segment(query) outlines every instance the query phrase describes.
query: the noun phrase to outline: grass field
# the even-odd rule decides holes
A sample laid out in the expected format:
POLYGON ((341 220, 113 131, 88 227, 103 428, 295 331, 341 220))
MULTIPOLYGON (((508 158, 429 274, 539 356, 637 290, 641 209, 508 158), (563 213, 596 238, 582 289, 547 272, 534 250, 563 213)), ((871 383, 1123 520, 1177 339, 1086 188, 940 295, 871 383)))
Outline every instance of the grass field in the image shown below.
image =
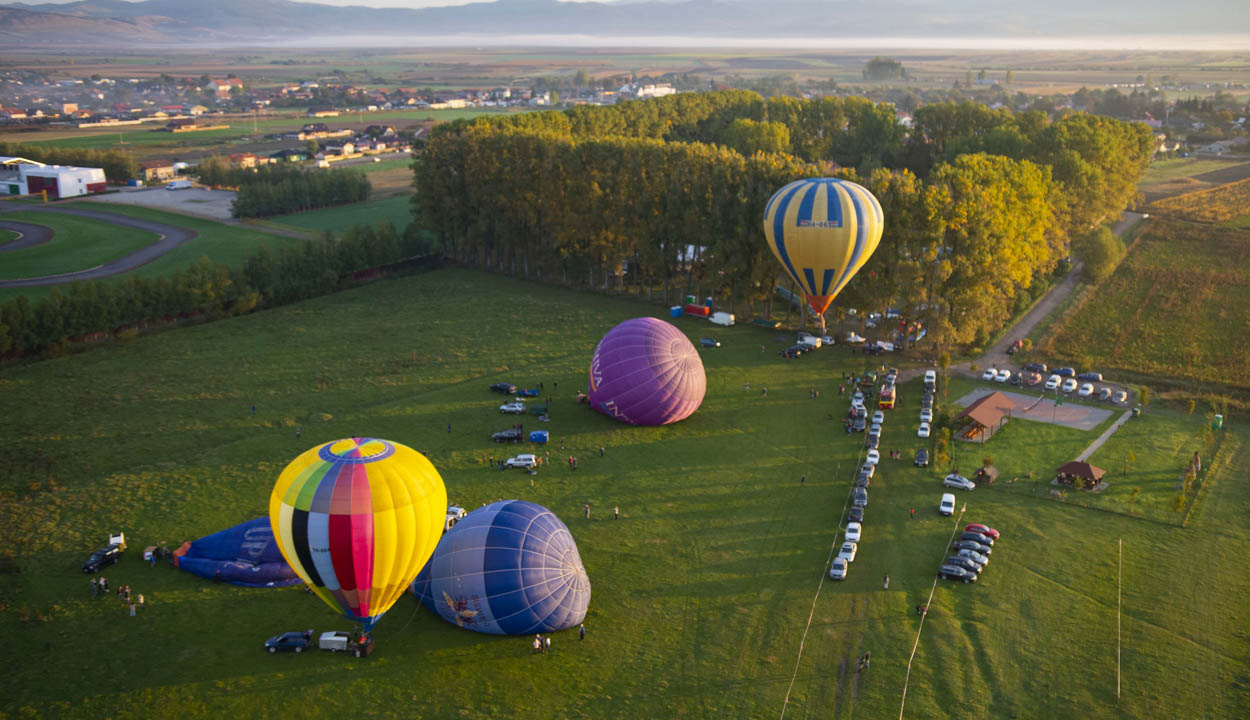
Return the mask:
MULTIPOLYGON (((157 234, 109 225, 85 218, 34 211, 5 213, 4 219, 41 225, 51 228, 55 234, 49 242, 5 253, 0 256, 0 279, 15 279, 54 275, 92 268, 136 251, 159 240, 157 234)), ((0 237, 0 244, 13 238, 0 237)))
MULTIPOLYGON (((171 273, 187 267, 201 257, 233 266, 240 266, 247 254, 262 246, 276 247, 292 240, 284 237, 246 228, 226 225, 214 221, 131 206, 93 203, 79 203, 78 206, 97 211, 147 219, 191 229, 199 233, 196 238, 134 271, 138 275, 149 277, 171 273)), ((47 295, 53 285, 40 287, 0 289, 0 303, 21 293, 34 301, 47 295)), ((93 221, 73 218, 86 225, 83 233, 123 234, 117 227, 93 221)), ((4 216, 17 220, 28 214, 24 211, 19 213, 9 213, 4 216)), ((125 228, 125 236, 146 234, 125 228)), ((46 214, 50 218, 60 220, 71 219, 67 216, 46 214)), ((5 263, 0 266, 7 269, 7 257, 28 251, 6 253, 5 263)), ((58 242, 54 239, 53 243, 40 247, 54 247, 58 242)), ((85 266, 90 267, 100 263, 95 262, 85 266)), ((156 239, 152 235, 148 243, 156 239)))
POLYGON ((1183 178, 1188 178, 1208 172, 1227 168, 1231 163, 1225 160, 1192 158, 1179 158, 1153 161, 1149 166, 1139 185, 1145 187, 1161 184, 1183 178))
POLYGON ((1047 357, 1096 368, 1102 371, 1123 370, 1139 374, 1223 384, 1241 388, 1250 387, 1250 332, 1250 232, 1160 219, 1154 219, 1114 274, 1051 331, 1042 351, 1047 357))
POLYGON ((19 238, 19 233, 9 230, 0 229, 0 245, 3 245, 19 238))
MULTIPOLYGON (((693 338, 715 335, 725 347, 701 351, 710 381, 701 411, 664 429, 624 427, 573 403, 594 344, 615 323, 659 308, 454 268, 385 282, 263 313, 159 334, 73 356, 0 371, 7 411, 0 420, 0 519, 11 538, 0 620, 9 675, 0 695, 6 714, 90 718, 312 716, 513 718, 770 717, 782 712, 793 718, 894 717, 919 619, 911 608, 926 600, 955 519, 937 516, 940 471, 886 459, 872 485, 863 541, 847 582, 821 582, 862 444, 825 417, 845 411, 835 377, 863 366, 842 347, 783 362, 773 352, 791 339, 752 327, 714 328, 689 318, 677 324, 693 338), (315 443, 354 434, 391 438, 425 452, 442 472, 451 499, 470 508, 507 496, 547 505, 570 525, 594 587, 584 643, 572 632, 555 633, 551 655, 531 655, 528 640, 482 636, 451 627, 404 597, 375 630, 379 651, 365 662, 323 653, 268 656, 259 644, 282 629, 346 629, 320 602, 296 589, 260 590, 218 585, 137 559, 144 544, 191 539, 264 513, 272 481, 288 460, 315 443), (535 478, 488 470, 489 433, 509 424, 486 385, 501 378, 526 386, 542 380, 554 398, 552 464, 535 478), (114 599, 93 600, 78 566, 109 530, 125 530, 133 550, 105 575, 146 595, 146 609, 131 619, 114 599), (857 674, 854 659, 870 649, 873 665, 857 674), (559 466, 566 453, 582 459, 575 474, 559 466)), ((1004 533, 981 583, 937 586, 910 678, 907 717, 1236 717, 1250 704, 1250 640, 1241 624, 1249 588, 1245 429, 1230 421, 1222 470, 1214 471, 1189 531, 994 489, 959 494, 968 511, 959 522, 985 521, 1004 533), (1124 694, 1116 701, 1116 539, 1124 538, 1124 694)), ((991 441, 997 461, 1008 467, 1050 464, 1086 441, 1059 433, 1004 435, 991 441)), ((918 397, 910 385, 887 420, 883 446, 914 452, 918 397)))
POLYGON ((1226 222, 1243 215, 1250 206, 1250 178, 1224 184, 1205 190, 1178 195, 1156 201, 1150 207, 1151 211, 1195 222, 1226 222))
POLYGON ((398 196, 367 202, 271 217, 267 221, 291 228, 319 233, 325 230, 340 233, 356 225, 374 225, 384 220, 388 220, 401 232, 412 221, 411 206, 411 196, 398 196))

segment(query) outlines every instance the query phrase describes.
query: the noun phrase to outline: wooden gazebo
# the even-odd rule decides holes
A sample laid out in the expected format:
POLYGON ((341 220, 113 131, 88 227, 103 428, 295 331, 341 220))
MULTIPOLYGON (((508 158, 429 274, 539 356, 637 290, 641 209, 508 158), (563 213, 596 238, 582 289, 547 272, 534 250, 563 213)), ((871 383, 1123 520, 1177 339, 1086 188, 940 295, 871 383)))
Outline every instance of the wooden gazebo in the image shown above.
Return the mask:
POLYGON ((1103 469, 1084 461, 1072 461, 1058 469, 1056 479, 1061 483, 1070 484, 1079 489, 1091 489, 1098 485, 1107 472, 1103 469))
POLYGON ((969 420, 968 427, 962 432, 961 436, 969 440, 976 438, 983 442, 994 434, 1010 417, 1015 408, 1015 402, 1001 392, 995 391, 972 403, 959 414, 958 418, 965 418, 969 420))

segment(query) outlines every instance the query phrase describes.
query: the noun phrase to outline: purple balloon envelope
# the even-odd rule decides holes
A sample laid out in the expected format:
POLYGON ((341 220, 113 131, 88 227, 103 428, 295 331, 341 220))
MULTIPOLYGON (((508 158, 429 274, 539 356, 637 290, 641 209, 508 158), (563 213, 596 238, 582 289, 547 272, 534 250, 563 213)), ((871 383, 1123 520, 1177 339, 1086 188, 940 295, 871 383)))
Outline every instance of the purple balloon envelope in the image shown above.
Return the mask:
POLYGON ((595 409, 622 422, 650 426, 668 424, 685 419, 699 408, 706 390, 706 378, 701 358, 690 340, 678 329, 665 321, 650 317, 626 320, 607 333, 596 348, 589 370, 589 401, 595 409))

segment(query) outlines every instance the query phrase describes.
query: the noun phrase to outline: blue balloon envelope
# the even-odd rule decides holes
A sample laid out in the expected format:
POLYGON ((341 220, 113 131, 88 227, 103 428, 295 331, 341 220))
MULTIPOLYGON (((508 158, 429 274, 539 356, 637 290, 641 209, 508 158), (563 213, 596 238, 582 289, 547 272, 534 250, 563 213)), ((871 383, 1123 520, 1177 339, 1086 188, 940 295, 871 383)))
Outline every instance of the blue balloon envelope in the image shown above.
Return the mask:
POLYGON ((506 499, 472 511, 447 532, 410 588, 425 606, 444 619, 461 627, 488 634, 517 635, 562 630, 583 623, 590 599, 591 586, 574 541, 566 525, 544 507, 524 501, 506 499))

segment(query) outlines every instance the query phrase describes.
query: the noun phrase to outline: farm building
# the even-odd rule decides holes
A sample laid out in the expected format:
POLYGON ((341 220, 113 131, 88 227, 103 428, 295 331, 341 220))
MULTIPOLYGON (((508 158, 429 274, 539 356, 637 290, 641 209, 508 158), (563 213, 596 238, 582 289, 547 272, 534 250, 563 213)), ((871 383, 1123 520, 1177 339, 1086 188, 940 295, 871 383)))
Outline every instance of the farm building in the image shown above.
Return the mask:
POLYGON ((49 165, 18 157, 0 156, 0 191, 10 195, 22 195, 46 191, 48 199, 55 199, 79 196, 90 193, 103 192, 106 188, 106 179, 103 169, 55 165, 49 165))

